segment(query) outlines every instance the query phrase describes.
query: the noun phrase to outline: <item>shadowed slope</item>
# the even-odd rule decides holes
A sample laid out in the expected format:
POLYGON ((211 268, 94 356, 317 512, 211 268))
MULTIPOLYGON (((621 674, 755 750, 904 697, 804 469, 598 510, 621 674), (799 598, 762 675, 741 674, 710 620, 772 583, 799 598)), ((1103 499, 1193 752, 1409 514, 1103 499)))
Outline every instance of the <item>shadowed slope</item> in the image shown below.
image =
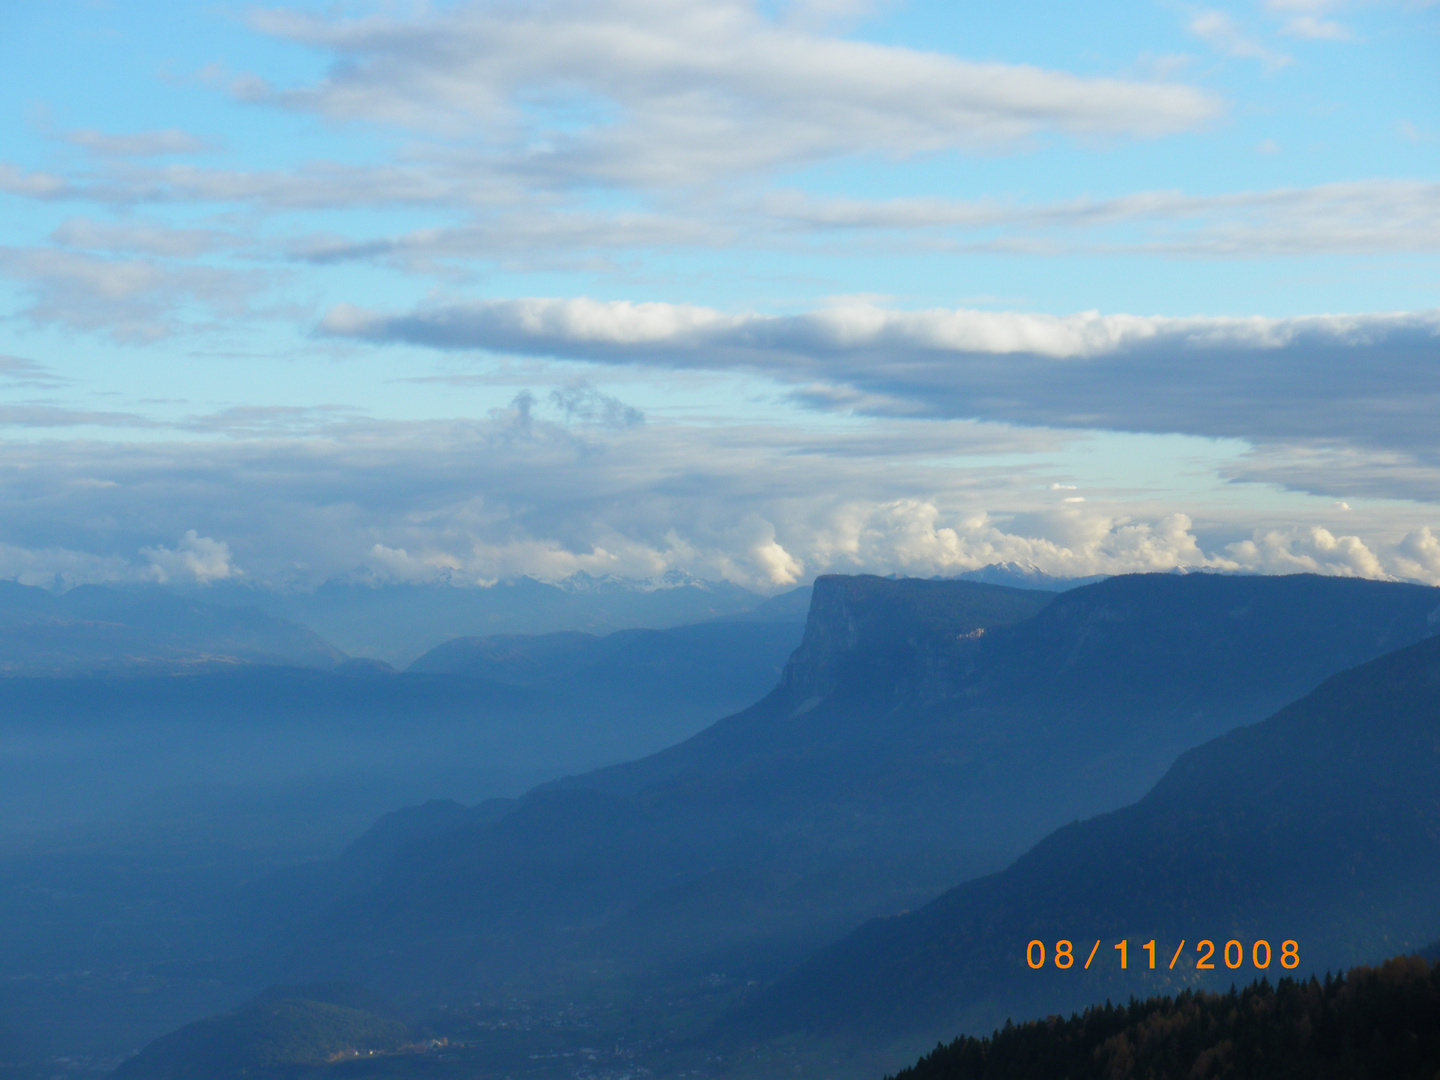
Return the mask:
POLYGON ((1055 1017, 1006 1028, 985 1039, 963 1038, 938 1048, 892 1080, 1106 1080, 1121 1075, 1160 1080, 1221 1080, 1226 1077, 1262 1077, 1266 1080, 1432 1080, 1440 1071, 1440 966, 1432 968, 1418 956, 1392 958, 1377 968, 1357 967, 1338 979, 1260 981, 1226 994, 1192 993, 1093 1007, 1067 1020, 1055 1017))
MULTIPOLYGON (((913 914, 874 921, 802 966, 729 1022, 732 1034, 753 1038, 797 1031, 840 1034, 876 1043, 906 1037, 912 1042, 993 1025, 1008 1015, 1041 1015, 1099 1000, 1204 982, 1191 949, 1199 939, 1300 943, 1300 972, 1342 966, 1433 941, 1440 927, 1440 640, 1431 638, 1336 676, 1261 724, 1238 729, 1183 755, 1148 795, 1133 806, 1058 830, 1004 872, 959 886, 913 914), (1083 943, 1082 955, 1099 938, 1103 955, 1091 970, 1028 969, 1024 958, 1028 941, 1083 943), (1163 956, 1154 974, 1143 966, 1139 945, 1155 939, 1163 956), (1131 969, 1119 971, 1112 944, 1129 939, 1131 969), (1173 972, 1165 960, 1183 939, 1191 944, 1173 972)), ((1237 978, 1218 961, 1211 982, 1237 978)))
POLYGON ((1032 592, 970 583, 819 578, 805 637, 775 691, 758 704, 657 755, 537 790, 496 823, 463 826, 403 847, 384 876, 329 913, 302 970, 371 972, 433 988, 451 976, 479 983, 548 967, 622 971, 725 951, 731 965, 767 967, 879 913, 915 905, 954 882, 998 867, 1060 823, 1137 798, 1185 748, 1239 724, 1255 722, 1336 670, 1432 633, 1440 589, 1335 579, 1142 575, 1112 579, 1051 598, 1032 592))
POLYGON ((376 1014, 372 1009, 386 1010, 382 1002, 359 987, 315 984, 311 986, 275 987, 231 1012, 196 1021, 154 1041, 111 1073, 118 1080, 261 1080, 294 1076, 307 1069, 317 1069, 341 1055, 396 1050, 407 1041, 408 1031, 403 1024, 376 1014))

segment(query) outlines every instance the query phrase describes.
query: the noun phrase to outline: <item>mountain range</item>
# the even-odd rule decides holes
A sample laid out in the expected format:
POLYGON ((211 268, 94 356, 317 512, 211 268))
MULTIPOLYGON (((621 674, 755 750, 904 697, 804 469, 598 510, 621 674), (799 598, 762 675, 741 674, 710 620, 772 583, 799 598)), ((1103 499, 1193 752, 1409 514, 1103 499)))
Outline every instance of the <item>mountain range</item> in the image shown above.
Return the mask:
POLYGON ((15 585, 0 591, 0 622, 9 617, 9 673, 0 679, 0 1062, 67 1051, 105 1058, 254 989, 251 972, 276 960, 239 935, 254 921, 246 884, 286 866, 334 854, 382 814, 416 800, 512 797, 547 779, 638 756, 682 739, 767 692, 801 636, 807 593, 761 600, 714 623, 600 636, 576 633, 470 640, 449 653, 485 656, 489 676, 433 656, 416 671, 397 672, 381 661, 345 657, 304 628, 271 615, 164 590, 84 588, 61 594, 15 585))
POLYGON ((704 581, 677 572, 647 581, 581 574, 553 584, 522 576, 486 584, 418 584, 380 583, 362 578, 334 579, 311 589, 267 589, 241 582, 219 582, 186 591, 210 603, 248 607, 310 627, 349 654, 373 657, 402 668, 436 646, 458 637, 579 631, 599 635, 632 628, 663 629, 748 612, 764 602, 765 597, 725 581, 704 581))
POLYGON ((1152 789, 1134 805, 1058 829, 1001 873, 962 884, 917 911, 874 921, 804 963, 729 1022, 746 1039, 805 1034, 929 1046, 938 1036, 987 1031, 1009 1017, 1063 1013, 1103 999, 1229 985, 1238 975, 1303 976, 1419 949, 1440 935, 1440 637, 1432 637, 1328 678, 1319 688, 1258 724, 1242 727, 1183 754, 1152 789), (1102 953, 1089 971, 1077 960, 1062 971, 1053 957, 1059 940, 1072 941, 1083 957, 1097 940, 1102 953), (1115 944, 1128 941, 1128 969, 1122 970, 1115 944), (1152 972, 1143 945, 1154 941, 1159 955, 1152 972), (1212 969, 1205 971, 1202 941, 1210 941, 1212 969), (1281 957, 1286 940, 1294 943, 1293 963, 1281 957))
MULTIPOLYGON (((254 791, 259 778, 291 778, 268 818, 151 796, 145 830, 16 860, 0 850, 0 1013, 30 1041, 86 1024, 98 1049, 105 1025, 152 1036, 197 1013, 228 1009, 266 983, 360 982, 383 991, 431 1029, 465 1036, 471 1066, 543 1056, 548 1031, 612 1040, 617 1063, 643 1047, 652 1067, 673 1072, 718 1054, 743 1072, 758 1064, 849 1071, 912 1061, 925 1040, 983 1028, 1003 1017, 1206 984, 1204 977, 1128 970, 1039 970, 1024 965, 1024 944, 1063 938, 1131 942, 1201 933, 1302 942, 1305 965, 1377 959, 1437 936, 1425 902, 1434 795, 1424 786, 1440 589, 1313 576, 1126 575, 1062 591, 970 581, 824 576, 808 591, 754 603, 701 624, 605 634, 472 635, 442 643, 397 673, 387 663, 330 657, 310 666, 240 652, 0 679, 3 798, 33 811, 58 792, 76 802, 186 774, 254 791), (383 817, 342 853, 295 863, 295 832, 340 804, 389 806, 407 782, 413 791, 447 795, 383 817), (28 972, 88 961, 109 966, 110 997, 43 981, 44 993, 12 993, 28 972), (480 779, 477 771, 530 763, 532 784, 480 779), (500 1019, 519 1002, 543 1022, 500 1019), (469 770, 468 797, 444 770, 469 770), (844 1070, 813 1052, 849 1054, 844 1070), (145 1022, 118 1020, 148 1001, 145 1022)), ((322 1031, 327 1009, 284 1013, 322 1031)))
POLYGON ((617 974, 701 964, 765 978, 869 917, 917 906, 957 882, 999 869, 1059 824, 1117 808, 1140 797, 1183 751, 1223 732, 1261 719, 1338 671, 1430 636, 1440 615, 1440 589, 1319 577, 1252 578, 1136 574, 1053 595, 968 582, 825 577, 816 580, 805 636, 771 695, 676 746, 639 760, 540 787, 493 821, 449 823, 400 846, 386 870, 292 925, 305 927, 292 973, 375 979, 403 994, 467 993, 502 980, 546 986, 593 971, 617 974))
POLYGON ((152 588, 126 589, 87 585, 60 592, 0 580, 0 676, 80 675, 120 671, 181 670, 216 662, 247 662, 331 668, 346 660, 345 654, 304 626, 249 608, 238 608, 152 588))

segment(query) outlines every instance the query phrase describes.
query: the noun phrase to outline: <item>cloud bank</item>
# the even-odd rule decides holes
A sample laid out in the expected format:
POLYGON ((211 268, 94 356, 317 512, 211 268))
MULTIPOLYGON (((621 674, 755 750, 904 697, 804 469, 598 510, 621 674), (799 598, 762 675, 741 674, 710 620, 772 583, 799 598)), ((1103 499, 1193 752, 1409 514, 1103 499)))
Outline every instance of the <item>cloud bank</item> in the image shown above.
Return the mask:
POLYGON ((1440 547, 1420 514, 1398 529, 1396 516, 1337 510, 1257 525, 1251 510, 1177 509, 1174 496, 1118 501, 1051 480, 1068 442, 1086 436, 959 421, 860 421, 808 430, 774 425, 690 425, 635 417, 621 402, 591 387, 570 385, 552 394, 527 394, 483 419, 435 424, 312 416, 310 428, 224 439, 0 444, 0 497, 7 509, 0 575, 43 584, 88 581, 218 581, 238 575, 263 586, 312 585, 334 576, 475 586, 521 573, 555 581, 579 572, 645 579, 676 570, 772 592, 824 572, 950 574, 997 562, 1017 562, 1059 575, 1198 569, 1403 577, 1440 583, 1440 547))
POLYGON ((1066 316, 945 309, 898 311, 867 304, 844 304, 791 316, 731 314, 700 306, 565 299, 516 299, 438 306, 392 316, 338 305, 323 320, 325 333, 373 342, 400 342, 442 349, 537 355, 617 365, 753 370, 777 379, 814 405, 876 415, 985 419, 1044 426, 1269 440, 1330 439, 1411 450, 1434 446, 1434 419, 1440 412, 1440 312, 1264 318, 1168 317, 1082 313, 1066 316))

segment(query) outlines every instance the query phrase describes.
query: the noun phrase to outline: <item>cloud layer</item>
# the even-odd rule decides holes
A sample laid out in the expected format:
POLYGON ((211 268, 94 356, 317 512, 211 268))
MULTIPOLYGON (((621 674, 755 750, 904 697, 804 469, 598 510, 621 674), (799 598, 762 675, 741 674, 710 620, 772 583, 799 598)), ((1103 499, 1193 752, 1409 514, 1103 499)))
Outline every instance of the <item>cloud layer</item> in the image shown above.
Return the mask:
POLYGON ((849 155, 907 155, 1007 143, 1047 130, 1082 136, 1157 136, 1195 128, 1217 116, 1221 105, 1207 93, 1177 84, 1082 77, 1031 66, 972 63, 946 55, 841 38, 800 22, 765 18, 752 3, 730 0, 698 4, 672 0, 553 0, 535 5, 479 4, 430 11, 418 18, 325 18, 277 8, 252 15, 256 29, 333 54, 330 75, 314 85, 281 90, 249 77, 235 80, 236 94, 345 119, 471 138, 477 150, 536 180, 660 185, 687 184, 849 155))
MULTIPOLYGON (((977 26, 937 4, 934 34, 867 0, 469 0, 222 14, 217 54, 185 53, 151 86, 125 85, 136 123, 112 130, 70 88, 82 40, 49 43, 56 78, 0 164, 4 320, 0 322, 0 574, 33 580, 314 581, 336 573, 473 583, 515 573, 652 575, 672 568, 772 589, 827 569, 947 573, 1016 560, 1061 575, 1179 567, 1436 577, 1440 469, 1435 256, 1440 253, 1440 196, 1413 101, 1370 80, 1385 40, 1426 30, 1397 7, 1332 0, 1268 0, 1247 10, 1184 6, 1038 26, 1001 6, 977 26), (1272 318, 1166 317, 1125 311, 1381 311, 1389 304, 1412 312, 1272 318)), ((1415 83, 1413 62, 1397 54, 1396 85, 1415 83)), ((124 4, 85 19, 124 22, 124 4)))
POLYGON ((1309 522, 1255 526, 1252 510, 1177 509, 1173 496, 1117 500, 1049 482, 1073 434, 953 421, 868 421, 814 430, 772 425, 686 425, 647 419, 595 388, 575 385, 526 396, 481 420, 410 424, 312 415, 307 427, 230 439, 0 444, 0 498, 8 509, 0 575, 38 583, 102 580, 212 581, 238 576, 264 585, 313 584, 336 575, 474 585, 521 573, 556 581, 578 572, 648 578, 674 569, 772 591, 825 571, 948 574, 1008 560, 1064 576, 1182 568, 1406 577, 1440 583, 1440 546, 1419 520, 1396 531, 1394 515, 1311 511, 1309 522))
POLYGON ((376 314, 348 306, 334 307, 323 322, 325 332, 373 342, 402 342, 444 349, 530 354, 614 364, 756 370, 790 385, 796 394, 816 405, 884 415, 981 418, 1036 425, 1270 440, 1336 439, 1407 450, 1434 447, 1434 417, 1440 414, 1440 312, 1289 318, 1178 318, 1086 313, 1064 316, 943 309, 909 312, 862 304, 839 305, 794 316, 736 315, 698 306, 561 299, 520 299, 431 307, 400 315, 376 314))

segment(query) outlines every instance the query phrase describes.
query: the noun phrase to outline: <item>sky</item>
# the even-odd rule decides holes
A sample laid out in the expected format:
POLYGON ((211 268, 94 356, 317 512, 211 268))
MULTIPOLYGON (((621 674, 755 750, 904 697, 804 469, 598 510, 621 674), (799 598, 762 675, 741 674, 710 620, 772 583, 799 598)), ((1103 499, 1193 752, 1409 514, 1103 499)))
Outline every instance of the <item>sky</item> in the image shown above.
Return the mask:
POLYGON ((0 14, 0 578, 64 588, 82 582, 243 582, 302 589, 332 578, 480 586, 514 575, 696 576, 774 593, 830 571, 943 575, 1010 561, 1062 576, 1181 569, 1344 574, 1440 583, 1440 5, 1399 0, 969 4, 850 0, 628 0, 264 5, 53 0, 0 14))

